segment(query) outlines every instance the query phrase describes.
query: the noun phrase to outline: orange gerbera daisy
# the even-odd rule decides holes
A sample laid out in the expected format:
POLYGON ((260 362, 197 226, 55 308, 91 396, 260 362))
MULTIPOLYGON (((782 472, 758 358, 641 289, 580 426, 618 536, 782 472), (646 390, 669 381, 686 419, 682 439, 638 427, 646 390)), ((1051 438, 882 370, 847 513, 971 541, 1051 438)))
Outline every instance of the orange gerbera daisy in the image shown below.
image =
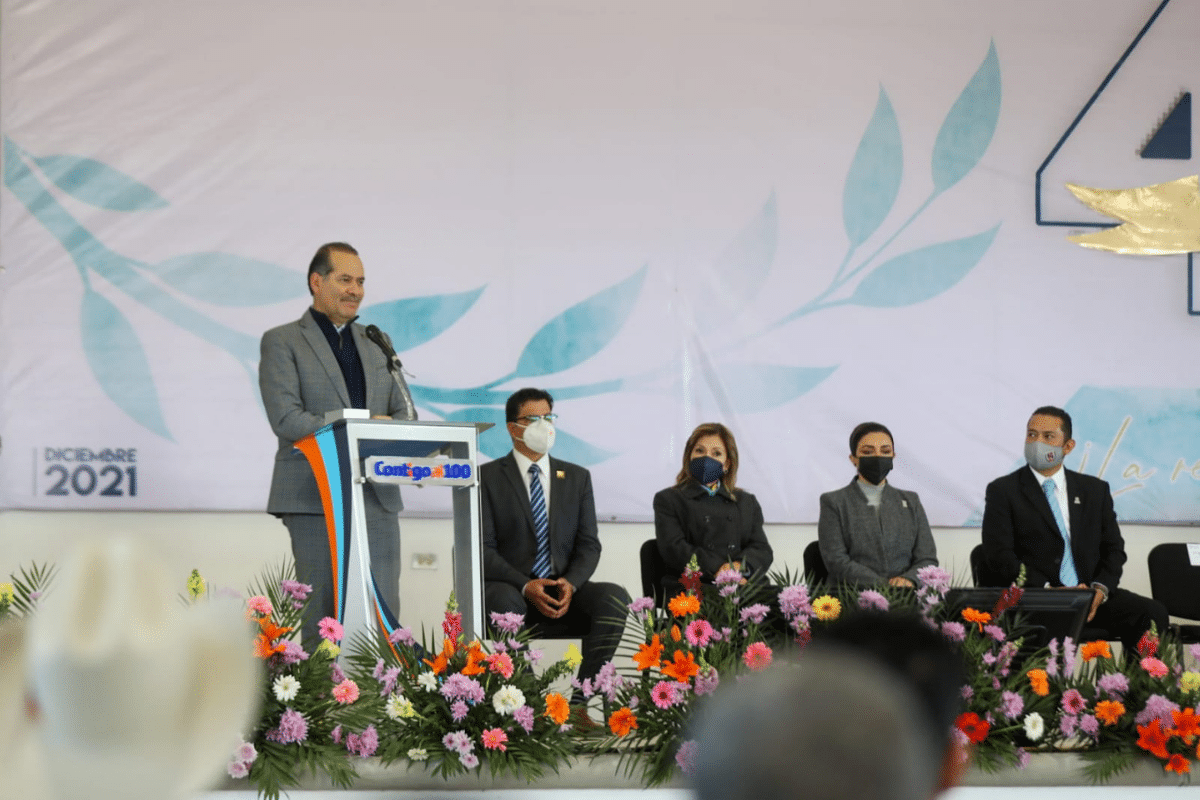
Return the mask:
POLYGON ((1095 709, 1095 717, 1107 726, 1115 725, 1126 710, 1123 704, 1118 701, 1104 700, 1097 703, 1095 709))
POLYGON ((699 666, 695 663, 693 654, 689 652, 685 656, 682 650, 675 650, 674 655, 674 661, 662 667, 662 674, 673 678, 682 683, 687 683, 689 679, 699 673, 699 666))
POLYGON ((629 707, 622 707, 610 715, 608 722, 609 726, 613 733, 619 737, 624 737, 633 729, 637 729, 637 718, 629 707))
POLYGON ((1184 756, 1177 754, 1172 754, 1164 768, 1165 771, 1175 772, 1181 775, 1190 772, 1190 763, 1184 756))
POLYGON ((1138 725, 1137 730, 1139 734, 1138 746, 1161 759, 1169 759, 1169 754, 1166 749, 1168 737, 1162 726, 1161 720, 1156 719, 1146 726, 1138 725))
POLYGON ((1112 658, 1111 650, 1107 641, 1101 640, 1084 643, 1079 652, 1082 659, 1086 662, 1098 657, 1107 658, 1112 658))
POLYGON ((1044 697, 1049 694, 1049 688, 1048 677, 1046 671, 1041 669, 1035 669, 1027 672, 1027 676, 1029 679, 1032 691, 1036 694, 1044 697))
POLYGON ((700 600, 696 595, 682 593, 672 598, 669 602, 668 607, 671 613, 676 617, 682 617, 691 614, 699 613, 700 607, 700 600))
POLYGON ((556 693, 551 693, 546 696, 546 707, 544 715, 548 717, 558 725, 562 725, 566 723, 569 717, 570 711, 568 701, 562 694, 556 693))
POLYGON ((471 643, 467 653, 467 663, 460 672, 464 675, 475 675, 484 673, 486 670, 484 663, 486 655, 482 650, 480 643, 476 641, 471 643))
POLYGON ((1187 708, 1181 711, 1172 711, 1172 717, 1177 731, 1177 735, 1184 739, 1186 743, 1190 744, 1193 738, 1200 734, 1200 717, 1196 716, 1194 709, 1187 708))
POLYGON ((991 614, 968 607, 961 612, 962 617, 966 622, 977 624, 981 631, 984 624, 991 622, 992 618, 991 614))
POLYGON ((661 662, 663 647, 658 634, 654 634, 651 643, 640 645, 638 652, 632 656, 639 670, 645 670, 650 668, 659 666, 661 662))

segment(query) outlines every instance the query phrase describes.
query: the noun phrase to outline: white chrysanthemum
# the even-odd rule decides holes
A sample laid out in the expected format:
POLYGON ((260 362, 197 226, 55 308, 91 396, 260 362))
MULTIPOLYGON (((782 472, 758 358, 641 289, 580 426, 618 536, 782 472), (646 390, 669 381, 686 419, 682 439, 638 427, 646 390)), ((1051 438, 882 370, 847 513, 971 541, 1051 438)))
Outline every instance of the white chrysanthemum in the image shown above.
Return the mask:
POLYGON ((294 676, 288 675, 281 675, 274 680, 272 687, 275 698, 280 702, 288 702, 294 699, 298 694, 301 687, 300 683, 294 676))
POLYGON ((1024 721, 1024 730, 1027 737, 1032 741, 1037 741, 1041 739, 1044 733, 1044 721, 1041 715, 1036 711, 1025 716, 1024 721))
POLYGON ((417 761, 423 761, 427 759, 428 755, 426 749, 422 748, 412 748, 407 751, 407 756, 410 760, 417 761))
POLYGON ((494 694, 493 699, 493 707, 498 714, 505 715, 510 715, 525 704, 525 697, 522 691, 516 687, 511 685, 505 685, 494 694))
POLYGON ((437 691, 437 679, 434 673, 430 671, 425 671, 418 676, 417 681, 420 686, 427 691, 437 691))
POLYGON ((397 720, 402 718, 415 716, 415 710, 413 704, 404 696, 393 693, 389 697, 385 706, 385 711, 388 717, 393 720, 397 720))

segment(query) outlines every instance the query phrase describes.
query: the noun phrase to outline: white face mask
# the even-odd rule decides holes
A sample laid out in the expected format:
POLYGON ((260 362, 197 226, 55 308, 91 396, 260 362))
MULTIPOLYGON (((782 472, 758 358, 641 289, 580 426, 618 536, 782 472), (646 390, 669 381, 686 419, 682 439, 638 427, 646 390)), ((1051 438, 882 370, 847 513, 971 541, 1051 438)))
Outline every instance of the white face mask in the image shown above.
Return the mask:
POLYGON ((553 424, 543 418, 525 426, 522 441, 529 449, 537 453, 546 454, 551 450, 555 441, 556 432, 553 424))

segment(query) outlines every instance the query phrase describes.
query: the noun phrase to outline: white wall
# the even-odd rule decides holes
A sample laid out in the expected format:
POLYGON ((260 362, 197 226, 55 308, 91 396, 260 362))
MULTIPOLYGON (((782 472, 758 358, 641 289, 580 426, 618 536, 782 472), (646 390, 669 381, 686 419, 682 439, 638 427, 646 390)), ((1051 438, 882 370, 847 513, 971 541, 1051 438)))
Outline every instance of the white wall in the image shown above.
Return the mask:
MULTIPOLYGON (((33 560, 59 562, 74 541, 90 536, 124 533, 137 537, 161 553, 165 561, 178 573, 180 590, 190 570, 197 567, 210 583, 241 589, 265 567, 290 556, 288 538, 282 524, 265 513, 70 512, 30 512, 0 511, 0 575, 5 575, 33 560)), ((402 519, 402 623, 413 626, 436 624, 451 586, 449 569, 452 534, 448 520, 402 519), (414 556, 431 553, 435 559, 435 569, 413 569, 414 556)), ((605 551, 595 578, 621 583, 635 596, 640 594, 638 550, 642 542, 654 535, 652 524, 601 524, 600 533, 605 551)), ((1150 594, 1145 558, 1154 544, 1171 541, 1200 541, 1198 526, 1127 526, 1123 528, 1129 558, 1121 585, 1133 591, 1150 594)), ((959 584, 970 584, 968 554, 979 541, 978 528, 939 528, 934 530, 941 564, 955 575, 959 584)), ((767 533, 776 554, 774 569, 790 566, 795 573, 801 571, 803 547, 816 538, 815 525, 768 525, 767 533)))

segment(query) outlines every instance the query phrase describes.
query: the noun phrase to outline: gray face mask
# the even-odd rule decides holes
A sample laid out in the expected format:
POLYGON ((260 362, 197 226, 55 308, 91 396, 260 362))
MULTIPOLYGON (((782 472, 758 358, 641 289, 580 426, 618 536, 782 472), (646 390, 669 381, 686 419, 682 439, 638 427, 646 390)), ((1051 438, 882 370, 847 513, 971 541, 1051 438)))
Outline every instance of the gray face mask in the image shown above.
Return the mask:
POLYGON ((1062 463, 1063 457, 1063 447, 1050 445, 1040 441, 1025 442, 1024 453, 1028 465, 1036 470, 1044 470, 1056 467, 1062 463))

